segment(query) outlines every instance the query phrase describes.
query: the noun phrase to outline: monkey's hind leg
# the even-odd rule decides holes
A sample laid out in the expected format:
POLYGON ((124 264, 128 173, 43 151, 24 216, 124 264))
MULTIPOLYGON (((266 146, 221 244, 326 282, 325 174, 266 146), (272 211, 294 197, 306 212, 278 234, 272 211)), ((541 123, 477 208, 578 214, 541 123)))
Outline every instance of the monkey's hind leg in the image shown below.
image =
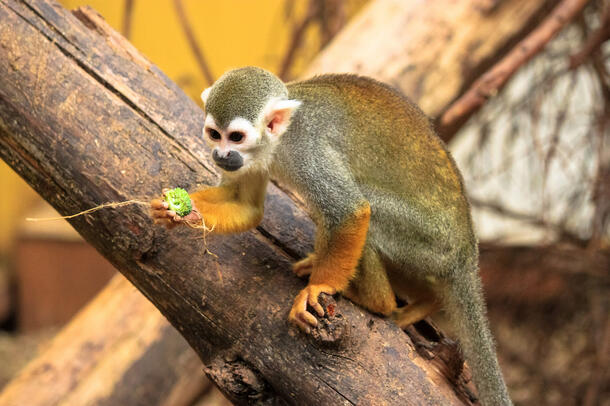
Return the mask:
POLYGON ((350 283, 343 295, 355 303, 360 305, 373 312, 388 316, 396 309, 396 299, 388 278, 386 270, 378 255, 373 248, 366 244, 354 278, 350 283))

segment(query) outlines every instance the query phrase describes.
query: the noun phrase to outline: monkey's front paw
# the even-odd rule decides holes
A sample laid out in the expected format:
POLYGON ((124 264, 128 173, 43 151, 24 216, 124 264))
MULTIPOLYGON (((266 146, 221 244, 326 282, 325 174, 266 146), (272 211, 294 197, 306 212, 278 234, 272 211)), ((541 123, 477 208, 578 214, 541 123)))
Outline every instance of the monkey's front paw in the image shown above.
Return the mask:
POLYGON ((302 277, 305 276, 310 275, 313 269, 313 265, 316 258, 316 253, 310 253, 307 257, 293 264, 293 270, 298 277, 302 277))
POLYGON ((317 300, 320 293, 325 293, 331 295, 336 294, 336 289, 328 285, 324 284, 312 285, 310 284, 299 293, 295 299, 289 315, 289 321, 295 324, 300 328, 307 333, 309 333, 312 327, 316 327, 318 323, 314 315, 307 311, 307 305, 313 308, 320 317, 324 317, 324 310, 317 300))
MULTIPOLYGON (((169 203, 166 200, 156 199, 151 200, 151 214, 155 223, 158 224, 162 224, 169 228, 172 228, 180 223, 185 222, 195 223, 201 221, 201 216, 191 200, 191 206, 192 210, 187 215, 183 216, 178 215, 175 211, 170 209, 169 203)), ((170 189, 163 189, 163 195, 170 191, 170 189)))

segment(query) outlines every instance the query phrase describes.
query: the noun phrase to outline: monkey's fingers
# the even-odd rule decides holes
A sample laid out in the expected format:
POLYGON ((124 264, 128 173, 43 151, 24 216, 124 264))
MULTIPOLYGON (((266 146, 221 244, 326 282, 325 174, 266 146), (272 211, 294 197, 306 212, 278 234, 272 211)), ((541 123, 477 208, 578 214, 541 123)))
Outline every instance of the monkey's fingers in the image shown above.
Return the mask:
POLYGON ((177 223, 168 218, 155 218, 154 221, 155 224, 163 225, 164 226, 169 229, 170 229, 174 228, 177 224, 177 223))
POLYGON ((320 317, 324 317, 324 310, 318 301, 319 293, 333 294, 336 293, 336 289, 329 285, 325 284, 310 284, 300 292, 295 299, 294 303, 289 315, 289 320, 294 323, 308 334, 311 328, 317 326, 318 322, 314 315, 307 311, 307 305, 312 307, 320 317))
POLYGON ((151 204, 151 208, 154 210, 167 209, 169 206, 167 202, 163 200, 159 199, 153 199, 150 204, 151 204))
POLYGON ((294 319, 290 320, 295 324, 304 332, 308 334, 311 332, 311 328, 317 325, 317 321, 313 315, 306 311, 305 312, 298 314, 294 319), (312 323, 315 321, 315 325, 312 323))
POLYGON ((172 217, 168 214, 168 210, 162 209, 160 210, 152 210, 151 214, 154 220, 156 218, 161 219, 166 218, 170 218, 172 217))
POLYGON ((202 216, 195 206, 194 207, 194 203, 192 203, 192 211, 188 214, 186 216, 182 217, 182 220, 185 221, 192 223, 197 223, 201 221, 202 220, 202 216))

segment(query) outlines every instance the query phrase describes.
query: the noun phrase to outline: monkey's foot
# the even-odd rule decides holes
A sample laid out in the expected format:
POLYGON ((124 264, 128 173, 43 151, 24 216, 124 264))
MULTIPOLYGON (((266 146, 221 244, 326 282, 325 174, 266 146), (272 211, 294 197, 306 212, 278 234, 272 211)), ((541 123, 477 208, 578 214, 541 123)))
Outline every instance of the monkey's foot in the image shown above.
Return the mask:
POLYGON ((324 310, 317 300, 320 293, 325 293, 331 295, 336 294, 336 289, 328 285, 324 284, 312 285, 310 284, 298 294, 291 309, 289 316, 289 321, 295 324, 300 328, 307 333, 311 332, 311 327, 315 327, 318 323, 314 315, 307 311, 307 305, 313 308, 320 317, 324 317, 324 310))
POLYGON ((440 308, 439 304, 433 300, 427 300, 425 301, 420 301, 412 303, 395 310, 392 314, 391 317, 398 326, 403 329, 423 319, 436 311, 440 308))
POLYGON ((293 264, 293 270, 298 277, 302 277, 305 276, 310 275, 313 269, 313 264, 316 258, 316 253, 310 253, 303 259, 293 264))

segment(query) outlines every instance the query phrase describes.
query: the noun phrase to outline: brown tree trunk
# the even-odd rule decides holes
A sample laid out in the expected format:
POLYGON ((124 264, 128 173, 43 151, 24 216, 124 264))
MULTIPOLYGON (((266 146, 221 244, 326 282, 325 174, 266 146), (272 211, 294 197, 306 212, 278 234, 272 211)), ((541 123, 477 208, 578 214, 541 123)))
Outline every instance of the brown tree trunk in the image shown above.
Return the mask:
POLYGON ((29 364, 0 394, 0 404, 7 405, 115 405, 190 406, 211 384, 201 373, 201 363, 194 352, 180 335, 159 314, 158 310, 121 275, 117 275, 110 281, 108 286, 55 337, 44 353, 29 364))
MULTIPOLYGON (((290 273, 290 262, 310 250, 312 226, 305 214, 277 189, 271 188, 266 205, 268 214, 258 229, 231 237, 209 236, 205 242, 198 230, 184 229, 169 231, 153 226, 146 207, 137 205, 101 211, 71 220, 72 225, 142 291, 182 334, 204 362, 209 375, 236 403, 261 402, 320 404, 457 404, 467 398, 467 390, 450 382, 442 373, 457 370, 446 366, 440 356, 431 363, 418 355, 408 337, 388 321, 373 316, 340 298, 332 326, 339 330, 322 332, 315 338, 306 337, 286 323, 286 314, 296 293, 305 285, 290 273)), ((147 200, 158 194, 163 186, 182 186, 192 190, 217 180, 201 139, 202 111, 167 78, 114 33, 100 26, 92 13, 79 13, 79 20, 52 1, 0 1, 0 155, 61 213, 72 213, 106 202, 136 198, 147 200)))

